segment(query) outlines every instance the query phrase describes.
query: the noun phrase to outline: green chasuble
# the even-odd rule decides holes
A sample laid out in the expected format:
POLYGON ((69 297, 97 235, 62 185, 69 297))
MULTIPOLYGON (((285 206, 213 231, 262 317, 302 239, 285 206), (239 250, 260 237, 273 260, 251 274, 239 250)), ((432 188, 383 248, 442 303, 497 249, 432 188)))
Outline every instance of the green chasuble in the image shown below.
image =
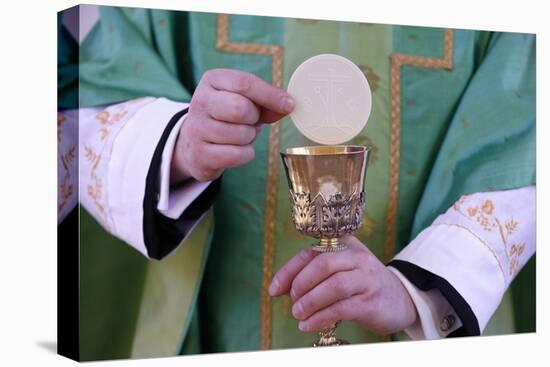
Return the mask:
MULTIPOLYGON (((60 97, 71 92, 71 83, 62 83, 76 61, 80 61, 80 106, 92 106, 144 96, 160 96, 188 102, 203 72, 212 68, 232 68, 250 72, 284 88, 294 69, 308 57, 322 53, 335 53, 351 59, 367 75, 373 94, 372 114, 365 130, 350 143, 371 146, 372 152, 366 176, 366 209, 364 225, 355 235, 386 263, 464 193, 509 189, 535 184, 535 39, 533 35, 280 18, 100 7, 101 18, 81 44, 79 58, 60 64, 60 97)), ((135 251, 104 233, 84 212, 81 270, 81 358, 94 359, 302 347, 310 345, 317 335, 300 332, 290 310, 291 302, 287 296, 271 299, 266 292, 273 273, 312 241, 296 232, 291 222, 288 190, 278 152, 288 147, 314 144, 303 137, 287 118, 270 127, 266 127, 254 144, 257 156, 249 165, 225 171, 214 209, 168 260, 146 261, 135 251), (157 282, 162 282, 165 292, 155 292, 157 282), (98 263, 104 272, 97 276, 98 263)), ((534 261, 530 262, 514 282, 484 334, 495 334, 534 331, 534 261)), ((337 334, 355 343, 380 341, 384 339, 350 322, 342 322, 337 334)), ((397 334, 389 340, 405 337, 397 334)))

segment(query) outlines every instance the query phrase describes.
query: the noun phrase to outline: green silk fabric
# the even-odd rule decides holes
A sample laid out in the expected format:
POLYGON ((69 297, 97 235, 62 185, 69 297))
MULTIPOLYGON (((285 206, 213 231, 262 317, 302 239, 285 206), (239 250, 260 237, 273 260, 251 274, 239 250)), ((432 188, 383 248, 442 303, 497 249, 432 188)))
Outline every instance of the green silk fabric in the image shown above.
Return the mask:
MULTIPOLYGON (((535 184, 534 36, 455 30, 453 47, 453 66, 451 70, 403 66, 401 70, 401 135, 399 189, 395 246, 397 252, 464 193, 508 189, 535 184)), ((118 261, 127 271, 124 276, 116 276, 120 268, 102 268, 102 277, 82 283, 82 291, 95 301, 81 304, 82 348, 90 359, 187 353, 258 350, 260 344, 264 225, 269 137, 267 126, 255 142, 256 158, 250 164, 224 172, 220 193, 213 210, 214 226, 210 236, 204 235, 182 244, 178 250, 191 246, 204 247, 197 258, 179 260, 206 264, 195 268, 199 275, 179 274, 174 263, 164 279, 174 288, 189 287, 192 303, 175 300, 166 316, 185 321, 185 326, 166 328, 173 341, 144 339, 137 341, 136 333, 163 333, 157 328, 142 326, 147 318, 137 316, 142 299, 155 299, 145 260, 119 241, 107 240, 101 229, 88 219, 86 237, 82 237, 88 250, 82 253, 82 272, 91 271, 95 263, 118 261), (117 292, 105 290, 98 282, 110 282, 109 288, 127 290, 133 295, 124 302, 116 302, 117 292), (117 343, 97 342, 116 334, 120 339, 117 343), (105 242, 98 250, 91 242, 97 239, 105 242), (166 344, 181 345, 181 350, 166 348, 166 344)), ((188 102, 202 74, 210 68, 232 68, 251 72, 271 82, 271 56, 231 53, 216 49, 217 14, 101 7, 101 19, 80 47, 80 106, 91 106, 143 96, 161 96, 188 102)), ((372 153, 366 175, 367 198, 365 223, 355 235, 382 259, 385 247, 389 189, 391 121, 390 56, 395 53, 440 58, 444 51, 444 29, 234 15, 230 17, 228 36, 230 42, 281 45, 283 49, 283 88, 296 67, 308 57, 321 53, 336 53, 351 59, 365 72, 373 92, 373 109, 367 128, 351 143, 371 146, 372 153)), ((486 330, 486 335, 534 330, 534 260, 512 286, 486 330)), ((286 180, 279 164, 275 221, 274 271, 312 241, 296 233, 291 222, 286 180)), ((291 302, 286 296, 272 300, 271 348, 305 347, 317 336, 300 332, 290 313, 291 302)), ((342 322, 337 334, 355 343, 381 341, 379 337, 350 322, 342 322)), ((302 137, 288 118, 281 121, 280 148, 314 144, 302 137)), ((63 97, 71 82, 62 83, 75 58, 59 65, 63 97)), ((149 313, 161 305, 149 301, 149 313)), ((154 265, 162 268, 163 260, 154 265)))

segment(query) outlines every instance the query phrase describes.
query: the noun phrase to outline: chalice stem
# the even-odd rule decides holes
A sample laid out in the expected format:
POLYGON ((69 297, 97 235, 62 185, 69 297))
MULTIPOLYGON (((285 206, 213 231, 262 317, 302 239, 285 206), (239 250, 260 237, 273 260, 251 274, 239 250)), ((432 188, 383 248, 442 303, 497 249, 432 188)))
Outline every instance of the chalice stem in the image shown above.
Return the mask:
POLYGON ((339 321, 332 324, 322 329, 319 333, 320 337, 318 341, 313 345, 314 347, 327 346, 335 346, 340 345, 349 344, 349 342, 345 340, 341 339, 337 339, 335 335, 336 329, 339 321))
POLYGON ((336 252, 341 251, 346 249, 346 245, 344 243, 340 242, 338 238, 321 238, 318 243, 312 245, 313 249, 314 250, 318 252, 336 252))

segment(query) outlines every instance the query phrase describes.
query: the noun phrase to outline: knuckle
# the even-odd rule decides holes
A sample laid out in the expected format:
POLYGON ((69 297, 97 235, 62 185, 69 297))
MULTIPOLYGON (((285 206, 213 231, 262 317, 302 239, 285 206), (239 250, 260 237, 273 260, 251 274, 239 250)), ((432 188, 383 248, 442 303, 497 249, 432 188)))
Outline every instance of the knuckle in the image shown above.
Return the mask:
POLYGON ((201 82, 207 80, 209 80, 212 74, 213 70, 216 70, 214 69, 208 69, 210 70, 206 70, 203 74, 201 78, 201 82))
POLYGON ((303 314, 306 315, 310 315, 312 310, 315 310, 316 308, 316 304, 315 300, 310 297, 304 296, 300 301, 300 302, 302 306, 303 314))
POLYGON ((244 101, 243 101, 236 99, 231 102, 229 108, 229 113, 231 120, 235 121, 236 122, 242 121, 246 116, 247 112, 247 107, 244 101))
POLYGON ((367 252, 359 248, 360 249, 353 249, 352 252, 352 258, 354 261, 355 265, 360 265, 369 264, 372 259, 371 260, 371 255, 367 252))
POLYGON ((242 73, 244 74, 238 74, 233 83, 233 88, 235 92, 240 93, 246 93, 250 88, 252 81, 251 75, 246 73, 242 73))
MULTIPOLYGON (((360 270, 366 279, 376 280, 379 279, 380 275, 376 269, 374 267, 367 263, 368 264, 363 264, 363 265, 360 269, 360 270)), ((369 284, 369 288, 374 289, 376 288, 377 284, 378 283, 374 281, 370 281, 369 284)))
POLYGON ((249 145, 243 146, 236 149, 232 150, 230 154, 227 154, 225 158, 225 162, 224 162, 227 167, 234 167, 246 164, 253 160, 255 156, 255 152, 253 147, 249 145))
POLYGON ((338 296, 343 297, 347 297, 348 289, 347 283, 343 278, 342 274, 340 273, 339 273, 329 278, 329 281, 331 289, 334 289, 338 296))
POLYGON ((349 314, 347 319, 354 320, 358 319, 364 317, 371 319, 375 319, 378 315, 385 314, 384 309, 381 310, 382 304, 374 299, 365 295, 364 295, 357 298, 358 307, 361 311, 359 312, 355 311, 349 314))
POLYGON ((242 124, 234 124, 232 127, 233 131, 236 136, 238 136, 238 140, 242 143, 247 143, 248 145, 248 139, 252 136, 250 135, 255 133, 254 128, 251 126, 246 125, 242 124))
POLYGON ((233 167, 238 165, 238 154, 232 153, 228 153, 232 151, 228 151, 223 157, 221 163, 223 167, 233 167))
POLYGON ((358 301, 363 305, 368 306, 372 306, 372 295, 370 291, 368 290, 364 291, 364 292, 357 296, 358 301))
POLYGON ((219 69, 213 68, 215 69, 210 69, 203 73, 203 75, 199 84, 200 84, 204 81, 205 82, 211 83, 210 82, 215 75, 220 72, 221 69, 219 69))
POLYGON ((278 96, 276 98, 279 102, 279 108, 282 110, 284 110, 287 99, 287 95, 285 92, 281 91, 277 92, 278 96))
POLYGON ((362 246, 356 248, 354 251, 355 254, 362 257, 366 259, 372 259, 374 255, 367 250, 366 246, 362 245, 362 246))
POLYGON ((282 284, 287 281, 290 277, 290 274, 288 269, 286 268, 288 267, 284 267, 279 270, 279 272, 275 275, 274 279, 275 279, 281 284, 282 284))
POLYGON ((311 250, 307 248, 306 249, 302 249, 298 254, 299 259, 303 261, 303 262, 307 262, 310 260, 311 254, 311 250))
POLYGON ((328 274, 332 273, 333 266, 332 263, 331 258, 329 253, 328 255, 330 256, 322 256, 328 254, 322 254, 319 258, 319 265, 320 271, 324 273, 324 274, 328 274))
POLYGON ((241 147, 244 149, 231 149, 227 151, 223 158, 223 167, 234 167, 239 166, 246 163, 247 161, 248 150, 247 147, 241 147))
POLYGON ((204 95, 200 94, 193 96, 189 108, 189 113, 193 113, 194 114, 206 111, 208 110, 208 100, 204 95))

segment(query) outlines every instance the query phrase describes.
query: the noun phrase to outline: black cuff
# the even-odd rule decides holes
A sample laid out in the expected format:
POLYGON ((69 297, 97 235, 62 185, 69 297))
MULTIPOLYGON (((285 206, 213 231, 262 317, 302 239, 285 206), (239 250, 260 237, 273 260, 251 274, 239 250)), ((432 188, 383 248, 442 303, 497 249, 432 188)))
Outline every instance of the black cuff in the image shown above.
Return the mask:
POLYGON ((160 213, 157 208, 159 192, 159 176, 162 159, 162 154, 168 138, 172 130, 181 117, 187 113, 188 108, 175 114, 166 127, 155 150, 147 175, 145 193, 143 203, 143 231, 144 241, 149 257, 160 260, 174 250, 179 244, 189 231, 193 225, 212 205, 219 190, 221 179, 216 180, 209 185, 185 210, 178 219, 172 219, 165 216, 160 213))
POLYGON ((454 309, 462 323, 462 327, 449 334, 448 337, 467 336, 480 336, 480 331, 478 322, 474 313, 468 304, 463 298, 448 281, 412 263, 401 260, 393 260, 387 265, 395 268, 401 272, 406 278, 418 288, 424 291, 432 289, 439 289, 442 294, 454 309))

